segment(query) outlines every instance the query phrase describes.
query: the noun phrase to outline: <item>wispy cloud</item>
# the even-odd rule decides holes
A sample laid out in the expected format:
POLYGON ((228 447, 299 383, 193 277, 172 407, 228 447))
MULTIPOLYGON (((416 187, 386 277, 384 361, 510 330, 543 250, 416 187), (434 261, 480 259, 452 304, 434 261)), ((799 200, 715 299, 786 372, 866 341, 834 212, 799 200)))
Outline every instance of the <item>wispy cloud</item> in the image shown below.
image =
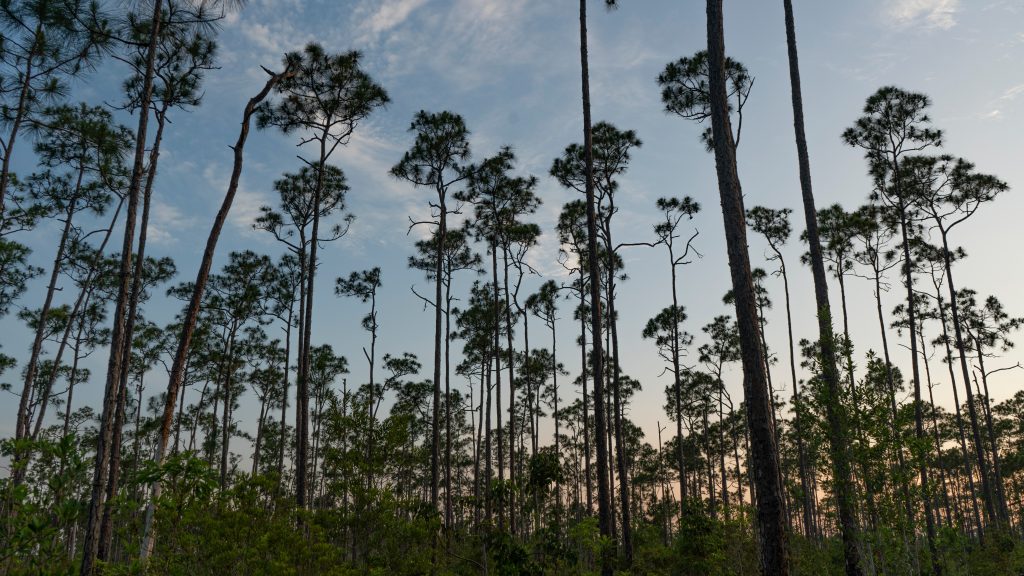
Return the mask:
POLYGON ((960 0, 889 0, 887 3, 886 16, 892 24, 899 27, 920 26, 931 29, 947 30, 956 25, 956 16, 960 6, 960 0))
MULTIPOLYGON (((228 218, 229 222, 243 235, 256 235, 252 225, 260 214, 260 207, 272 203, 269 194, 254 191, 245 186, 244 179, 240 181, 228 218)), ((228 185, 228 178, 229 172, 225 166, 217 163, 210 163, 203 169, 203 178, 207 185, 207 189, 218 192, 214 194, 214 205, 218 208, 228 185)))
POLYGON ((999 100, 1004 101, 1013 101, 1024 93, 1024 82, 1011 87, 1004 91, 1004 93, 1000 96, 999 100))
POLYGON ((368 14, 357 27, 359 44, 376 42, 381 35, 399 26, 406 21, 415 10, 425 4, 427 0, 387 0, 371 3, 372 13, 367 6, 368 14))
POLYGON ((185 215, 179 207, 154 199, 150 221, 147 233, 149 240, 155 244, 164 246, 176 244, 182 233, 192 228, 195 223, 195 218, 185 215))

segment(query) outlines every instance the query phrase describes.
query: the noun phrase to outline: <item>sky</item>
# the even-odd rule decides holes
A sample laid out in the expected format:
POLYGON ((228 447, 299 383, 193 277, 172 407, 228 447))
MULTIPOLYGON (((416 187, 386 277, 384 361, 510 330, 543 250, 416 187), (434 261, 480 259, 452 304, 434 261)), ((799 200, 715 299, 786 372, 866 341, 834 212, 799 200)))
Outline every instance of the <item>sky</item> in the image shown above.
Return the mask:
MULTIPOLYGON (((357 217, 347 236, 323 249, 313 330, 314 343, 328 343, 350 360, 350 385, 367 379, 361 348, 368 338, 359 325, 365 306, 333 296, 334 278, 375 266, 382 267, 379 352, 418 354, 429 377, 434 316, 410 290, 429 291, 423 274, 405 267, 422 230, 408 231, 408 222, 427 215, 429 194, 387 174, 414 139, 408 127, 417 110, 458 112, 467 120, 474 159, 484 158, 508 143, 517 152, 519 173, 537 175, 542 206, 533 219, 545 232, 528 260, 541 274, 525 281, 522 294, 530 294, 545 279, 565 280, 553 227, 562 205, 576 197, 547 175, 552 161, 568 144, 581 141, 578 2, 543 0, 251 0, 241 11, 227 15, 219 29, 219 69, 208 74, 202 107, 170 116, 155 192, 150 253, 176 259, 180 281, 192 280, 230 175, 231 152, 243 106, 266 81, 261 66, 278 70, 282 55, 314 40, 330 51, 360 50, 365 70, 390 93, 391 103, 359 125, 349 143, 330 160, 349 176, 348 208, 357 217)), ((1010 184, 1011 191, 981 211, 951 238, 970 255, 955 270, 960 286, 999 296, 1011 315, 1024 315, 1024 299, 1018 294, 1024 271, 1008 262, 1022 238, 1019 215, 1024 203, 1015 189, 1024 184, 1019 138, 1024 130, 1024 6, 1016 0, 865 0, 838 2, 795 1, 808 145, 818 207, 839 203, 849 210, 864 204, 871 187, 862 153, 843 144, 839 135, 857 119, 866 97, 884 84, 929 94, 934 125, 945 131, 945 152, 966 158, 1010 184)), ((593 119, 636 131, 643 142, 621 182, 614 236, 624 242, 653 241, 657 197, 690 195, 704 207, 691 224, 700 233, 694 244, 703 256, 681 270, 679 293, 697 341, 687 361, 695 364, 702 326, 730 310, 720 299, 730 286, 713 159, 699 142, 700 127, 664 113, 655 79, 666 63, 706 48, 704 3, 695 1, 625 0, 611 13, 592 1, 588 19, 593 119)), ((747 206, 801 209, 781 1, 729 0, 725 5, 726 53, 745 64, 756 80, 746 108, 738 160, 747 206)), ((629 280, 621 284, 617 304, 623 370, 643 384, 628 414, 656 442, 658 422, 665 426, 664 388, 669 382, 652 342, 639 338, 645 322, 672 301, 664 249, 634 248, 624 254, 629 280)), ((240 188, 217 252, 216 270, 233 250, 251 249, 277 256, 283 246, 251 226, 262 205, 275 204, 272 181, 302 166, 296 138, 271 131, 252 131, 240 188)), ((796 232, 783 253, 789 266, 796 339, 815 337, 811 273, 799 264, 801 223, 795 219, 796 232)), ((854 277, 847 282, 851 335, 859 357, 881 346, 870 283, 854 277)), ((768 313, 768 342, 781 359, 772 371, 783 398, 790 398, 781 278, 766 281, 776 307, 768 313)), ((109 61, 73 85, 72 99, 115 104, 126 69, 109 61)), ((575 377, 579 364, 569 301, 560 311, 560 358, 575 377)), ((24 359, 32 337, 12 315, 2 320, 4 352, 24 359)), ((52 259, 54 229, 47 225, 22 237, 41 266, 52 259)), ((1006 371, 992 377, 992 395, 997 403, 1022 388, 1020 371, 1006 371)), ((145 311, 150 320, 168 322, 179 304, 158 296, 145 311)), ((0 436, 12 435, 17 398, 0 398, 0 436)), ((751 264, 772 270, 763 241, 749 234, 751 264)), ((243 428, 255 429, 255 398, 250 392, 238 414, 243 428)), ((96 376, 75 398, 97 406, 103 385, 96 376)), ((146 396, 160 393, 167 378, 159 367, 148 379, 146 396)), ((742 397, 739 367, 733 365, 725 374, 734 398, 742 397)), ((949 381, 937 376, 936 400, 951 408, 949 381)), ((42 280, 19 303, 38 308, 44 294, 42 280)), ((896 281, 883 299, 887 315, 901 299, 896 281)), ((108 351, 99 350, 86 362, 101 375, 108 351)), ((909 375, 909 351, 893 347, 894 360, 909 375)), ((14 164, 21 173, 34 169, 26 147, 14 164)), ((989 366, 1009 366, 1024 358, 1017 349, 989 366)), ((464 275, 455 291, 464 296, 471 279, 464 275)), ((563 386, 562 401, 571 401, 579 391, 563 386)), ((832 283, 831 296, 838 316, 838 288, 832 283)), ((2 380, 16 383, 18 371, 9 371, 2 380)), ((134 128, 135 120, 122 114, 118 120, 134 128)), ((233 449, 247 454, 243 441, 235 440, 233 449)), ((935 357, 932 372, 945 372, 935 357)))

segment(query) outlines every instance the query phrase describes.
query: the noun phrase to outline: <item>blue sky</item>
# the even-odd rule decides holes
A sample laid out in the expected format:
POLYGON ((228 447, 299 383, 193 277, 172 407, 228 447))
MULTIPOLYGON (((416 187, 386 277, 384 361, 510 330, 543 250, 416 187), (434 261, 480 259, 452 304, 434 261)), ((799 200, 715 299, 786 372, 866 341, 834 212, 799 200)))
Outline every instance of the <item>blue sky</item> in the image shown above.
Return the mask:
MULTIPOLYGON (((562 205, 574 197, 546 175, 552 161, 568 143, 580 141, 578 2, 543 0, 365 0, 347 1, 253 0, 224 21, 220 34, 220 69, 209 73, 203 106, 171 117, 155 193, 152 253, 175 258, 181 280, 191 280, 230 172, 231 150, 244 102, 263 85, 262 65, 277 68, 282 54, 315 40, 331 51, 362 50, 366 70, 391 93, 392 103, 359 126, 350 143, 332 158, 350 177, 349 207, 357 218, 346 238, 325 247, 319 281, 314 342, 328 342, 350 359, 350 383, 364 380, 362 305, 333 296, 333 278, 377 265, 383 267, 380 352, 415 352, 428 365, 432 350, 433 316, 409 290, 428 287, 421 274, 405 268, 418 232, 406 235, 409 218, 426 215, 428 193, 391 178, 387 172, 413 140, 407 129, 416 110, 453 110, 466 118, 476 159, 492 154, 504 143, 514 146, 522 172, 539 176, 543 205, 534 219, 546 233, 529 261, 547 277, 561 278, 553 226, 562 205)), ((1024 273, 1005 261, 1022 239, 1019 217, 1024 205, 1015 189, 1024 183, 1019 141, 1024 128, 1024 6, 1014 0, 870 0, 827 2, 795 2, 810 155, 819 208, 837 202, 851 210, 864 202, 871 187, 860 152, 842 145, 839 134, 857 118, 865 98, 881 85, 894 84, 932 96, 934 124, 946 131, 946 152, 965 157, 1009 183, 1012 191, 981 212, 953 238, 971 255, 956 269, 960 285, 999 296, 1012 314, 1024 314, 1024 302, 1018 294, 1024 273)), ((655 78, 666 63, 705 47, 704 3, 695 1, 626 0, 612 13, 591 2, 590 24, 593 118, 636 130, 643 143, 622 181, 615 235, 622 241, 650 241, 657 197, 691 195, 705 208, 692 224, 701 232, 696 246, 704 256, 681 271, 680 296, 689 313, 688 330, 695 334, 716 315, 731 312, 720 302, 729 282, 712 156, 703 151, 697 126, 663 113, 655 78)), ((744 63, 756 79, 746 112, 738 165, 748 205, 800 208, 781 1, 729 0, 726 11, 727 53, 744 63)), ((621 286, 619 306, 624 370, 644 384, 630 415, 655 439, 666 383, 652 342, 639 339, 645 321, 671 301, 663 251, 637 248, 624 255, 630 280, 621 286)), ((268 131, 251 134, 239 194, 217 253, 221 264, 229 251, 249 248, 277 255, 281 249, 268 234, 251 230, 260 205, 273 203, 272 180, 300 167, 296 139, 268 131)), ((852 337, 860 355, 881 346, 869 283, 855 278, 849 281, 852 337)), ((798 264, 802 248, 793 237, 785 254, 790 267, 796 337, 814 337, 811 274, 798 264)), ((74 86, 73 97, 93 103, 115 101, 124 69, 109 62, 74 86)), ((768 279, 776 307, 769 315, 769 343, 783 360, 773 371, 789 399, 781 279, 768 279)), ((24 356, 31 336, 12 317, 3 320, 5 353, 24 356)), ((575 376, 578 360, 568 302, 560 325, 562 358, 575 376)), ((25 237, 41 264, 52 258, 52 230, 41 229, 25 237)), ((1011 370, 992 379, 997 402, 1020 389, 1020 377, 1011 370)), ((0 403, 0 435, 10 435, 16 403, 13 395, 0 403)), ((169 321, 177 306, 157 299, 147 314, 156 321, 169 321)), ((75 397, 96 405, 102 385, 96 378, 75 397)), ((763 243, 751 234, 750 255, 754 266, 766 266, 763 243)), ((160 392, 164 374, 153 372, 146 395, 160 392)), ((29 291, 21 305, 38 307, 42 289, 29 291)), ((943 379, 935 398, 948 406, 952 394, 943 379)), ((732 367, 728 386, 740 397, 739 369, 732 367)), ((25 147, 18 162, 19 172, 33 169, 25 147)), ((897 288, 886 296, 886 313, 900 300, 897 288)), ((252 426, 251 395, 239 416, 252 426)), ((1015 351, 992 366, 1011 365, 1022 357, 1015 351)), ((94 373, 102 372, 106 351, 93 357, 94 373)), ((896 363, 909 365, 909 353, 894 349, 896 363)), ((543 280, 537 277, 523 287, 528 294, 543 280)), ((565 386, 563 399, 576 394, 565 386)))

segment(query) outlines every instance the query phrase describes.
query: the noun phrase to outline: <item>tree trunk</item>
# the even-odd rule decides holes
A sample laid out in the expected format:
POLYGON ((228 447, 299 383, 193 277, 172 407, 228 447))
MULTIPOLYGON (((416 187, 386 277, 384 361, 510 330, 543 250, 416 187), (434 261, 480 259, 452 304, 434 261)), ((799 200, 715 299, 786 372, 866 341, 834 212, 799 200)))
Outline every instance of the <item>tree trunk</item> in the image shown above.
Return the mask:
MULTIPOLYGON (((58 377, 58 370, 76 321, 82 308, 87 305, 93 292, 93 285, 94 277, 106 246, 115 226, 124 203, 123 197, 117 207, 101 242, 80 289, 79 294, 68 316, 64 332, 53 360, 54 368, 51 372, 45 386, 40 408, 40 412, 36 419, 32 435, 33 440, 38 438, 45 415, 49 397, 58 377)), ((79 339, 82 329, 80 322, 79 339)), ((72 388, 69 385, 69 396, 72 388)), ((65 429, 64 435, 68 434, 65 429)))
POLYGON ((633 556, 631 509, 631 499, 626 450, 623 433, 624 408, 621 400, 620 383, 621 366, 620 362, 616 312, 614 302, 615 298, 614 257, 614 246, 612 238, 610 218, 614 210, 614 202, 610 199, 609 215, 605 223, 605 231, 609 252, 607 296, 608 300, 609 330, 611 335, 612 375, 612 389, 617 470, 619 478, 619 489, 621 512, 623 550, 625 558, 624 568, 628 569, 632 566, 633 556))
POLYGON ((262 443, 265 421, 268 411, 266 397, 261 402, 256 437, 254 445, 254 450, 252 460, 252 470, 251 475, 255 476, 259 473, 260 454, 262 443))
MULTIPOLYGON (((898 422, 898 410, 896 398, 896 387, 893 377, 892 366, 889 349, 887 332, 881 300, 881 272, 876 266, 874 274, 876 307, 879 323, 886 369, 886 375, 890 405, 892 422, 898 422)), ((905 478, 908 476, 903 449, 903 439, 898 426, 892 426, 892 439, 901 477, 905 478)), ((907 482, 900 480, 900 491, 903 499, 904 509, 908 523, 912 522, 914 517, 912 507, 912 503, 907 482)))
MULTIPOLYGON (((64 222, 53 263, 50 277, 43 304, 40 310, 28 364, 17 416, 16 438, 20 439, 28 437, 31 426, 29 399, 34 390, 33 386, 38 370, 38 363, 46 333, 46 321, 51 308, 67 244, 73 225, 73 217, 78 199, 74 198, 66 209, 64 222)), ((37 419, 37 427, 42 420, 48 400, 49 392, 48 387, 41 396, 40 414, 37 419)), ((80 188, 84 170, 80 170, 75 195, 76 197, 80 188)), ((59 365, 55 361, 52 372, 57 373, 59 365)))
MULTIPOLYGON (((916 324, 916 298, 913 287, 912 272, 913 268, 910 251, 906 209, 901 198, 899 209, 902 249, 904 257, 904 281, 907 294, 906 298, 912 360, 912 373, 914 386, 915 418, 915 436, 920 445, 926 445, 927 440, 925 436, 923 422, 923 406, 918 354, 917 332, 913 328, 916 324)), ((935 530, 928 471, 928 459, 926 454, 920 454, 919 472, 926 524, 926 535, 929 549, 932 572, 937 576, 941 575, 941 565, 938 561, 938 556, 935 540, 935 530)), ((898 174, 898 169, 894 169, 894 174, 898 174)))
MULTIPOLYGON (((3 150, 4 156, 0 173, 0 220, 5 215, 5 209, 6 192, 10 181, 10 160, 15 142, 26 113, 32 76, 33 60, 38 50, 38 42, 34 41, 33 47, 28 56, 16 112, 11 124, 11 130, 3 150)), ((34 37, 38 38, 42 32, 42 23, 37 25, 34 37)))
POLYGON ((442 321, 443 311, 442 307, 443 285, 443 262, 447 230, 447 213, 445 205, 445 192, 439 183, 438 188, 439 213, 440 212, 437 236, 438 241, 435 265, 435 300, 434 304, 435 312, 433 391, 432 420, 431 479, 430 494, 433 510, 439 510, 439 485, 440 477, 439 473, 440 447, 440 416, 443 325, 442 321))
MULTIPOLYGON (((295 73, 289 68, 280 73, 272 73, 262 90, 247 103, 243 113, 240 134, 233 148, 234 157, 232 173, 226 193, 208 238, 189 304, 182 322, 182 331, 170 373, 160 431, 160 437, 156 451, 156 461, 162 465, 165 461, 166 449, 174 416, 175 401, 184 376, 184 371, 204 292, 208 281, 216 246, 238 188, 243 162, 243 152, 249 131, 251 118, 257 105, 262 102, 277 83, 295 73)), ((152 524, 156 504, 161 492, 161 483, 155 480, 151 487, 150 501, 147 506, 140 556, 145 560, 152 552, 155 535, 152 524)), ((90 572, 86 572, 83 567, 83 576, 91 576, 90 572)), ((89 571, 93 567, 90 560, 89 571)))
POLYGON ((453 523, 451 485, 451 403, 450 378, 451 308, 451 285, 452 279, 451 272, 449 269, 445 289, 445 308, 444 315, 445 319, 444 336, 444 360, 445 372, 444 376, 445 386, 444 402, 445 410, 445 455, 444 459, 445 477, 445 529, 451 531, 453 523))
POLYGON ((228 340, 225 361, 226 368, 223 389, 223 401, 224 405, 222 415, 221 433, 220 476, 220 490, 225 490, 227 486, 227 478, 229 462, 229 443, 232 435, 230 429, 231 425, 230 418, 231 410, 234 400, 232 392, 232 377, 235 371, 234 361, 235 349, 234 343, 237 328, 233 327, 228 340))
POLYGON ((943 339, 946 355, 946 363, 954 396, 955 414, 962 457, 964 465, 964 471, 968 483, 970 500, 979 542, 983 541, 984 530, 977 500, 977 494, 972 467, 967 444, 958 390, 956 384, 956 378, 953 363, 953 358, 947 326, 947 319, 943 300, 941 296, 941 290, 937 290, 937 301, 943 333, 943 339))
POLYGON ((160 34, 163 0, 159 0, 153 3, 151 27, 141 99, 133 166, 128 192, 128 205, 120 260, 118 288, 115 309, 112 318, 113 326, 110 342, 110 350, 99 430, 90 501, 87 514, 83 555, 80 572, 81 576, 92 576, 100 543, 100 530, 103 511, 106 504, 104 496, 106 488, 119 384, 121 377, 125 327, 124 322, 127 310, 136 219, 143 174, 147 131, 152 93, 158 39, 160 34))
POLYGON ((585 488, 587 511, 588 515, 593 513, 593 494, 591 464, 591 451, 589 417, 590 411, 588 389, 587 349, 586 310, 584 271, 580 270, 580 317, 581 381, 583 400, 582 408, 583 412, 582 416, 585 488))
POLYGON ((285 357, 283 379, 283 392, 282 399, 278 462, 278 474, 277 485, 279 494, 283 483, 282 481, 284 474, 284 461, 287 443, 286 420, 288 401, 288 395, 290 382, 289 378, 291 349, 291 335, 293 319, 294 300, 289 305, 285 331, 285 357))
POLYGON ((984 356, 981 342, 975 337, 974 344, 977 354, 983 387, 982 403, 986 422, 986 427, 993 466, 993 482, 995 486, 995 495, 999 506, 998 510, 1001 522, 1009 527, 1009 514, 1005 497, 999 455, 997 439, 994 429, 990 404, 990 397, 987 382, 987 375, 984 363, 984 356))
POLYGON ((748 425, 750 429, 758 502, 758 524, 761 541, 760 560, 763 573, 784 576, 789 573, 788 550, 778 456, 763 354, 758 337, 760 323, 757 314, 756 299, 747 250, 746 229, 742 195, 729 116, 726 88, 724 30, 721 0, 707 0, 707 16, 710 104, 716 166, 735 302, 744 377, 744 388, 748 425))
MULTIPOLYGON (((817 527, 814 519, 813 504, 806 451, 803 437, 804 433, 802 419, 798 410, 794 410, 794 429, 797 446, 799 471, 802 495, 802 511, 805 537, 812 539, 817 537, 817 527)), ((781 273, 783 279, 786 314, 790 369, 793 386, 793 399, 794 407, 801 405, 800 391, 796 371, 795 348, 791 312, 791 304, 787 270, 781 253, 776 253, 779 257, 781 273)))
MULTIPOLYGON (((611 537, 610 489, 607 478, 608 462, 608 450, 603 432, 605 428, 604 391, 604 356, 602 348, 602 322, 600 305, 599 266, 597 254, 597 222, 594 191, 594 168, 590 100, 589 71, 586 12, 586 0, 580 0, 580 41, 585 160, 586 168, 586 189, 588 244, 588 275, 591 279, 590 294, 591 299, 590 306, 593 346, 593 371, 597 462, 599 531, 602 537, 611 537)), ((612 558, 605 552, 600 560, 602 576, 612 576, 612 558)))
POLYGON ((802 197, 815 291, 821 359, 826 390, 829 400, 826 405, 836 498, 843 545, 846 576, 859 576, 861 571, 857 539, 857 530, 851 498, 851 478, 848 458, 845 416, 837 401, 839 397, 839 375, 836 364, 834 340, 826 274, 821 250, 805 132, 799 67, 793 10, 791 0, 783 0, 784 7, 794 124, 802 197))
MULTIPOLYGON (((129 375, 134 331, 143 289, 145 256, 153 186, 155 180, 167 109, 166 103, 156 114, 157 128, 150 154, 143 194, 143 203, 142 216, 139 225, 139 238, 128 308, 122 352, 122 369, 116 422, 114 432, 115 439, 111 461, 107 491, 108 500, 116 497, 119 487, 120 474, 122 421, 129 375)), ((113 533, 111 511, 109 507, 104 511, 100 530, 101 538, 98 557, 104 560, 108 559, 113 533)), ((139 397, 138 402, 143 402, 139 397)))
POLYGON ((677 282, 676 261, 672 244, 670 239, 668 246, 671 277, 672 304, 673 308, 672 331, 672 345, 671 349, 672 357, 674 392, 674 405, 676 416, 677 453, 679 476, 680 504, 680 519, 685 514, 687 493, 685 483, 686 479, 682 419, 682 391, 680 354, 681 356, 681 336, 679 330, 680 319, 678 317, 679 312, 677 282))
MULTIPOLYGON (((492 258, 493 306, 494 323, 493 330, 494 364, 493 376, 496 395, 497 443, 498 476, 500 484, 504 485, 504 453, 503 430, 501 411, 502 400, 501 393, 501 361, 500 334, 500 307, 497 260, 497 242, 493 235, 490 241, 490 249, 492 258)), ((499 493, 498 510, 498 525, 500 530, 504 530, 505 520, 505 510, 503 490, 499 493)))
POLYGON ((502 246, 503 254, 503 278, 505 307, 506 337, 509 357, 507 363, 509 382, 509 455, 509 478, 513 488, 509 493, 509 527, 512 534, 517 534, 515 489, 516 477, 515 442, 516 438, 515 425, 515 397, 516 391, 514 373, 513 325, 511 318, 511 312, 509 282, 509 257, 508 244, 503 242, 502 246))

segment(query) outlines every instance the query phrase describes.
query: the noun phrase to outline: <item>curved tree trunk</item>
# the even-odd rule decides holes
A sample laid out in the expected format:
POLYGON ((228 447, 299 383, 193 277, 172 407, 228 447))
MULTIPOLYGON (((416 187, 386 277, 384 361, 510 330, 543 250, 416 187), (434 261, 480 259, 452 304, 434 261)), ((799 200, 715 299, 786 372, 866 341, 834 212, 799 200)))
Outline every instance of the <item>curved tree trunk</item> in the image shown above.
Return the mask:
MULTIPOLYGON (((170 373, 155 460, 162 465, 165 460, 166 450, 174 415, 175 402, 182 383, 190 345, 194 333, 202 299, 208 280, 217 243, 236 194, 242 169, 244 148, 249 132, 251 118, 257 105, 262 102, 277 83, 295 73, 289 68, 280 73, 272 73, 262 90, 247 103, 243 113, 241 128, 238 139, 233 147, 234 157, 232 173, 226 193, 211 230, 193 288, 193 292, 182 322, 182 331, 170 373)), ((147 506, 140 556, 144 559, 151 554, 154 542, 153 518, 155 507, 161 491, 161 482, 155 481, 151 487, 150 501, 147 506)), ((83 576, 91 576, 91 572, 83 571, 83 576)))
MULTIPOLYGON (((49 397, 57 380, 60 364, 71 337, 71 333, 81 310, 86 306, 91 298, 94 288, 93 283, 98 266, 117 221, 124 203, 123 197, 118 204, 111 219, 110 226, 105 230, 103 239, 98 248, 71 310, 68 315, 65 329, 53 361, 54 366, 45 385, 40 408, 40 412, 36 419, 31 438, 35 440, 39 436, 45 415, 49 397)), ((70 398, 66 410, 67 414, 70 410, 70 398)), ((73 386, 69 385, 69 397, 73 386)), ((80 326, 78 333, 79 338, 82 330, 80 326)), ((63 435, 67 435, 66 425, 63 435)))
MULTIPOLYGON (((38 362, 41 354, 43 341, 46 334, 46 321, 50 312, 69 237, 73 226, 73 218, 77 201, 73 198, 65 213, 65 219, 58 244, 44 301, 40 310, 27 368, 17 416, 16 435, 18 439, 28 437, 31 426, 31 413, 29 400, 34 390, 33 386, 38 372, 38 362)), ((49 386, 40 397, 40 413, 36 420, 37 427, 42 420, 49 395, 49 386)), ((79 174, 76 188, 80 188, 84 169, 79 174)), ((59 367, 55 362, 52 372, 57 373, 59 367)), ((48 380, 52 379, 52 374, 48 380)))

